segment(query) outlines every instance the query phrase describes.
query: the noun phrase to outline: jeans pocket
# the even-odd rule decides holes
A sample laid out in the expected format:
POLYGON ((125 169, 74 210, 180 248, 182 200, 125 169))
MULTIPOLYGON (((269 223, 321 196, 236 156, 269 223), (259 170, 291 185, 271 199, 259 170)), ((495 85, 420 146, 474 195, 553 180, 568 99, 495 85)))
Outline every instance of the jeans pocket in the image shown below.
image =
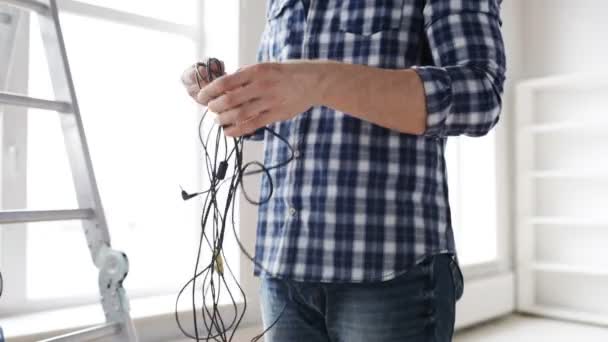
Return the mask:
POLYGON ((455 301, 457 301, 462 297, 464 290, 464 281, 462 273, 458 263, 456 259, 452 259, 449 264, 454 284, 455 294, 455 301))

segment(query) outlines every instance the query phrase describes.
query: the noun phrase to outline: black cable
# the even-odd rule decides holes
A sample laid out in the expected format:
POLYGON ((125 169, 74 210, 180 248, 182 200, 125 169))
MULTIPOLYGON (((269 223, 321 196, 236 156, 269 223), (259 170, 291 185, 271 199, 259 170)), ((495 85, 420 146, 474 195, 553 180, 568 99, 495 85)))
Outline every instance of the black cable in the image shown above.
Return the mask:
MULTIPOLYGON (((179 290, 175 305, 175 319, 179 328, 186 337, 199 341, 213 341, 228 342, 232 340, 236 331, 243 320, 247 307, 247 300, 244 292, 226 259, 223 249, 227 220, 229 216, 233 234, 242 253, 258 267, 265 271, 264 267, 258 263, 244 247, 236 231, 234 202, 239 186, 247 202, 256 205, 264 204, 271 199, 274 189, 270 171, 287 166, 294 158, 294 150, 287 140, 268 127, 264 127, 265 131, 285 144, 290 152, 289 158, 277 164, 267 167, 262 163, 254 161, 243 164, 243 149, 244 141, 243 137, 231 139, 232 148, 229 148, 229 140, 223 133, 223 127, 214 124, 204 137, 203 126, 208 110, 204 110, 198 125, 198 137, 202 147, 205 167, 211 185, 206 190, 191 194, 182 189, 181 195, 184 201, 204 194, 201 217, 201 230, 193 275, 179 290), (260 174, 267 177, 269 186, 268 195, 258 201, 253 200, 245 190, 242 177, 260 174), (186 331, 182 325, 178 311, 180 297, 189 286, 192 286, 191 303, 193 318, 193 334, 186 331), (232 317, 225 317, 219 310, 220 296, 226 292, 232 304, 232 317), (243 299, 243 309, 239 310, 235 297, 225 277, 226 270, 237 287, 243 299), (211 258, 204 263, 201 259, 204 241, 211 251, 211 258), (203 282, 200 291, 202 306, 199 311, 196 303, 197 287, 197 278, 203 282), (199 316, 207 333, 205 337, 199 335, 199 316), (218 193, 226 190, 226 199, 224 203, 219 203, 218 193), (250 170, 254 165, 260 168, 256 170, 250 170), (228 168, 231 168, 231 173, 227 178, 228 168)), ((205 63, 198 63, 194 66, 197 84, 201 89, 203 79, 208 84, 216 77, 224 74, 223 64, 219 60, 211 58, 205 63), (199 73, 199 66, 206 69, 206 79, 199 73)), ((279 321, 285 307, 277 317, 260 335, 253 338, 253 342, 257 341, 279 321)))

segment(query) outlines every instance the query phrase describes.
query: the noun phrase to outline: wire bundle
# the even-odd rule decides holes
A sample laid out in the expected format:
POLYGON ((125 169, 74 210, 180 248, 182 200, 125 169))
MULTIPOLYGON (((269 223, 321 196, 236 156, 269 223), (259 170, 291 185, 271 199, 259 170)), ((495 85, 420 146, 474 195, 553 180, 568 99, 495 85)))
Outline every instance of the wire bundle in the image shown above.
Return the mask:
MULTIPOLYGON (((221 126, 214 124, 205 137, 203 126, 208 110, 206 108, 199 122, 198 135, 203 151, 204 162, 210 185, 205 191, 189 194, 182 189, 182 199, 187 200, 204 194, 201 221, 201 230, 193 277, 182 287, 177 296, 175 307, 175 318, 178 326, 184 335, 197 341, 217 341, 226 342, 231 341, 246 312, 247 306, 246 296, 235 275, 226 260, 223 248, 227 224, 231 224, 234 236, 240 249, 249 260, 261 267, 246 250, 238 237, 235 226, 235 209, 234 202, 239 186, 249 204, 260 205, 270 200, 273 192, 273 185, 270 171, 287 165, 294 157, 293 148, 286 139, 267 127, 263 129, 287 145, 290 151, 289 159, 267 168, 262 163, 255 161, 243 164, 243 138, 232 138, 231 142, 224 134, 221 126), (268 177, 269 189, 268 195, 259 201, 252 200, 243 187, 243 176, 262 174, 268 177), (178 313, 179 299, 189 286, 191 289, 191 300, 193 319, 193 334, 186 331, 182 325, 178 313), (219 310, 220 296, 227 294, 231 302, 232 314, 226 318, 219 310), (228 283, 230 280, 234 282, 243 299, 243 306, 241 311, 228 283), (205 242, 211 251, 211 257, 204 263, 200 258, 205 242), (197 290, 202 298, 202 307, 198 309, 196 304, 197 290), (223 190, 228 194, 222 204, 218 194, 223 190), (199 319, 203 324, 206 333, 199 332, 199 319), (232 174, 226 176, 230 167, 232 174), (203 284, 197 289, 197 282, 203 284)), ((198 63, 194 66, 197 83, 200 89, 202 80, 210 82, 216 77, 224 74, 223 65, 219 60, 212 58, 205 63, 198 63), (201 65, 207 72, 206 80, 199 72, 201 65)), ((251 341, 257 341, 277 322, 280 316, 263 332, 251 341)))

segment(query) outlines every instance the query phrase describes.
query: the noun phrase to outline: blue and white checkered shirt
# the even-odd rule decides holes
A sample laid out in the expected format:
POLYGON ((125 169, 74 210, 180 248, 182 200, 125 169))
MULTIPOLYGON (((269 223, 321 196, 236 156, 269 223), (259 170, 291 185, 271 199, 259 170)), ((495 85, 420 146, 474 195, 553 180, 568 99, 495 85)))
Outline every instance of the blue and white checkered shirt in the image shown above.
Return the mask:
MULTIPOLYGON (((426 132, 420 136, 398 133, 326 107, 314 107, 290 120, 274 124, 270 127, 289 140, 296 150, 296 159, 286 167, 272 171, 275 190, 271 200, 260 207, 255 258, 263 268, 257 266, 255 274, 303 281, 352 282, 389 280, 403 273, 426 256, 447 252, 456 257, 455 243, 451 224, 444 153, 447 137, 460 135, 479 136, 486 134, 498 121, 505 76, 505 60, 498 0, 270 0, 267 12, 267 22, 259 52, 259 61, 281 61, 291 59, 326 59, 390 69, 414 68, 424 83, 428 116, 426 132)), ((265 165, 275 165, 289 158, 288 148, 271 134, 257 134, 253 138, 265 140, 265 165)), ((267 197, 269 189, 268 179, 262 179, 262 198, 267 197)))

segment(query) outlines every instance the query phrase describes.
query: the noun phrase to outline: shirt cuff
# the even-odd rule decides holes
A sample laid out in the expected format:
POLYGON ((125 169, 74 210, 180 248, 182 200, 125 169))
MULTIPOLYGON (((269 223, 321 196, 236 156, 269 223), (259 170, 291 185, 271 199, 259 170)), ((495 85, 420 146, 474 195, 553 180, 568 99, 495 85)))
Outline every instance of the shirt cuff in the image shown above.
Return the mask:
POLYGON ((447 128, 447 124, 448 116, 452 106, 452 99, 451 78, 448 72, 445 68, 430 66, 416 66, 411 68, 418 74, 422 81, 426 98, 426 108, 427 112, 426 125, 426 129, 423 135, 437 137, 443 137, 447 128))

